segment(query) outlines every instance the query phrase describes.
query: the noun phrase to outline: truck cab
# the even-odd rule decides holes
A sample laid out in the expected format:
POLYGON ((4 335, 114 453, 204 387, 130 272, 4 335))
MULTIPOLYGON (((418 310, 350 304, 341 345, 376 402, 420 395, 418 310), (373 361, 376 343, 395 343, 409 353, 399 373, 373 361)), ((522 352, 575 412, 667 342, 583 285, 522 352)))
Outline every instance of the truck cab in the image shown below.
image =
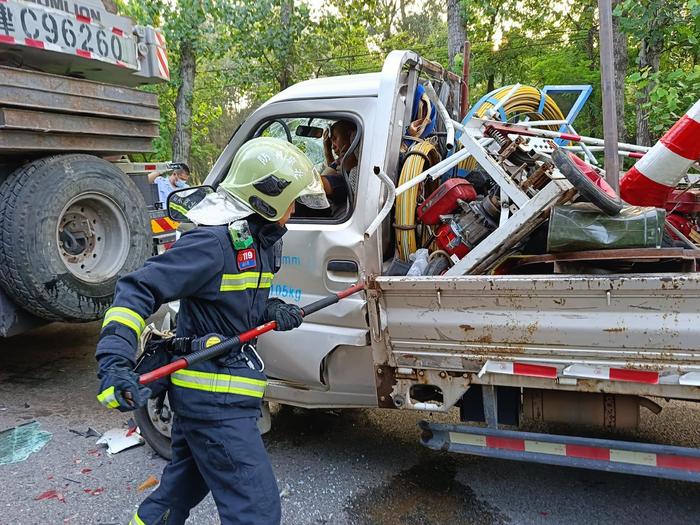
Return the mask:
MULTIPOLYGON (((306 210, 299 210, 291 219, 284 240, 283 264, 272 285, 271 295, 301 305, 320 299, 330 292, 340 291, 371 275, 380 275, 394 253, 386 251, 391 243, 389 227, 367 240, 363 233, 381 210, 382 183, 374 174, 374 166, 380 166, 397 181, 399 154, 405 125, 410 119, 411 105, 419 74, 426 62, 414 52, 394 51, 387 58, 381 73, 314 79, 296 84, 272 98, 250 116, 238 130, 215 164, 205 182, 216 184, 224 177, 236 151, 244 142, 263 133, 272 133, 281 138, 288 138, 306 152, 316 165, 324 162, 322 138, 298 136, 295 131, 302 125, 324 128, 339 120, 348 120, 356 126, 355 153, 359 162, 359 177, 345 204, 333 206, 333 215, 324 217, 306 216, 306 210)), ((364 298, 355 296, 317 314, 298 329, 286 334, 272 333, 261 340, 260 351, 271 379, 267 394, 271 400, 291 399, 304 406, 377 406, 377 399, 366 304, 364 298), (282 351, 294 347, 294 352, 282 351)), ((457 78, 431 63, 430 69, 441 82, 457 78)))

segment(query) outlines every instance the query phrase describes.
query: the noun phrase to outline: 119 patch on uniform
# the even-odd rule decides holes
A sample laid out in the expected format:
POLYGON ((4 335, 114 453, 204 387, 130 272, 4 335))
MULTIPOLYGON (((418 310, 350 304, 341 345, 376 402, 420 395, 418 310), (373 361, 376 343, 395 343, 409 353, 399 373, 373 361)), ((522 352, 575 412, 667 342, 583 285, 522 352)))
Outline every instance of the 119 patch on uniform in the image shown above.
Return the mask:
POLYGON ((239 271, 241 271, 255 268, 257 265, 257 254, 254 248, 247 249, 238 251, 237 256, 237 266, 239 271))

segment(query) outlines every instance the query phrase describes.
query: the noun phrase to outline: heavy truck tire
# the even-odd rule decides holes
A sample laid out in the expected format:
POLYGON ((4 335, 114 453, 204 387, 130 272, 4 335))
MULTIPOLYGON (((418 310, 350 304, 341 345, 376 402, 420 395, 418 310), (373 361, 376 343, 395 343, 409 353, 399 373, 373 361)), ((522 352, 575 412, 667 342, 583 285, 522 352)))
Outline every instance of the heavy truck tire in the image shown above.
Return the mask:
POLYGON ((32 161, 15 170, 0 186, 0 285, 19 306, 44 319, 54 321, 88 322, 101 318, 111 302, 117 278, 138 268, 150 253, 151 247, 150 223, 143 197, 131 180, 112 164, 97 157, 83 154, 69 154, 49 157, 32 161))

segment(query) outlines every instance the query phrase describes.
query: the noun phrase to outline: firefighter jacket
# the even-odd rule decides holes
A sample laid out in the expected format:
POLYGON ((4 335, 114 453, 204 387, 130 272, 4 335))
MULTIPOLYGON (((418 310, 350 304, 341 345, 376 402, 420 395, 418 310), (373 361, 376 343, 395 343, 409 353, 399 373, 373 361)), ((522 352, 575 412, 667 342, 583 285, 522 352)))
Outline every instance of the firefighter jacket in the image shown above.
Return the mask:
MULTIPOLYGON (((200 337, 210 334, 219 334, 228 337, 235 336, 266 321, 263 317, 273 276, 281 265, 281 238, 287 229, 276 223, 270 223, 255 214, 247 218, 253 242, 247 249, 235 250, 227 226, 201 226, 185 234, 166 252, 148 260, 142 268, 121 278, 117 283, 113 305, 106 313, 96 353, 97 359, 109 363, 108 356, 120 355, 134 362, 138 340, 145 327, 145 320, 164 303, 179 299, 180 305, 177 322, 177 337, 200 337)), ((252 412, 259 410, 266 384, 265 375, 241 359, 239 349, 234 349, 225 357, 199 363, 174 373, 169 388, 170 406, 176 413, 186 417, 211 420, 250 416, 252 412)))

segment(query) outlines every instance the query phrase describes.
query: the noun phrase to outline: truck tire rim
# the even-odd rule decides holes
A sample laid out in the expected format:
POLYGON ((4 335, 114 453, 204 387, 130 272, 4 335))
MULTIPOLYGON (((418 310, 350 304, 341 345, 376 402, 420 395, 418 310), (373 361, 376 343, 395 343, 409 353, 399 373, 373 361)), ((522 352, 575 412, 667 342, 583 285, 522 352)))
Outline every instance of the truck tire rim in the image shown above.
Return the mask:
POLYGON ((147 410, 148 416, 154 427, 159 433, 168 438, 171 438, 172 418, 173 414, 170 408, 167 394, 160 405, 159 398, 150 398, 147 404, 147 410))
POLYGON ((57 243, 61 259, 71 274, 86 282, 99 283, 117 275, 126 260, 130 245, 130 232, 127 219, 117 204, 104 194, 93 192, 86 192, 75 197, 68 202, 60 214, 57 226, 57 243))

